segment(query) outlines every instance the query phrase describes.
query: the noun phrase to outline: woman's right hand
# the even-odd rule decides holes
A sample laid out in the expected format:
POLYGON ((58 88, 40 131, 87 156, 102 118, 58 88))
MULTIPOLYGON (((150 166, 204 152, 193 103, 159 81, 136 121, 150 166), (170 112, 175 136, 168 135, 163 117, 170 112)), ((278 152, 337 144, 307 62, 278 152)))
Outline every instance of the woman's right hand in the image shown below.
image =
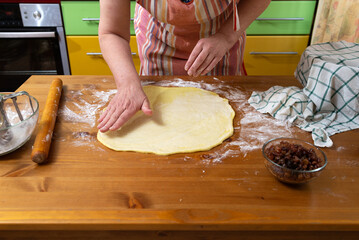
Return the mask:
POLYGON ((97 127, 101 132, 105 132, 109 130, 113 131, 118 129, 130 119, 137 111, 142 110, 144 114, 148 115, 152 115, 152 110, 151 110, 149 101, 147 97, 143 91, 141 85, 137 84, 133 84, 120 87, 117 92, 108 105, 105 111, 103 112, 98 121, 99 123, 97 127))

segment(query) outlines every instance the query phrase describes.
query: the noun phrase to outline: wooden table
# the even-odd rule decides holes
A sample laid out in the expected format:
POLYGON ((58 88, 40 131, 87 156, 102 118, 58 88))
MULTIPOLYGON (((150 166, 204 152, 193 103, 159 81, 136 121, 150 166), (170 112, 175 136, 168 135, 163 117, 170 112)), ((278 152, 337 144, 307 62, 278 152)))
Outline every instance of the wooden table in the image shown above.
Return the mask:
MULTIPOLYGON (((182 77, 142 77, 147 84, 154 82, 190 84, 220 90, 219 94, 239 94, 229 101, 236 111, 234 123, 235 133, 229 140, 207 152, 161 156, 129 152, 116 152, 106 148, 96 140, 97 129, 95 123, 114 84, 111 76, 60 76, 64 85, 59 114, 54 133, 48 164, 39 166, 31 161, 30 154, 35 135, 22 147, 13 153, 0 157, 0 239, 23 239, 61 239, 65 237, 69 239, 240 239, 289 239, 359 239, 359 130, 354 130, 332 136, 334 147, 323 149, 329 159, 329 164, 319 178, 301 186, 290 186, 277 181, 265 168, 260 146, 265 141, 273 137, 289 135, 312 142, 310 134, 295 127, 281 127, 281 123, 258 113, 247 104, 246 100, 254 90, 263 91, 274 85, 289 86, 300 84, 292 77, 202 77, 198 78, 182 77)), ((53 76, 33 76, 18 90, 26 90, 40 102, 40 116, 46 100, 48 90, 53 76)))

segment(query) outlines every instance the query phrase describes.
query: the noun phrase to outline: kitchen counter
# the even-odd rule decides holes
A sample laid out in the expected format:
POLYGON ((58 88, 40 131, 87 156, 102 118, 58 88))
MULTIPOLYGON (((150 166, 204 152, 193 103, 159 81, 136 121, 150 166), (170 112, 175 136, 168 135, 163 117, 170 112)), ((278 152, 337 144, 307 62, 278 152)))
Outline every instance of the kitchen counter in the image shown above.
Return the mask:
MULTIPOLYGON (((355 130, 331 136, 335 146, 323 149, 328 158, 328 166, 318 178, 306 184, 293 186, 278 182, 265 168, 261 148, 264 142, 272 138, 283 136, 295 137, 312 142, 310 134, 295 127, 288 126, 268 116, 258 113, 246 102, 252 91, 264 91, 274 85, 289 86, 301 86, 293 77, 198 77, 141 77, 145 84, 152 84, 176 86, 194 86, 213 91, 227 98, 236 112, 234 122, 235 134, 220 145, 209 151, 165 156, 130 152, 118 152, 108 149, 96 140, 96 120, 116 87, 111 76, 58 76, 65 82, 48 161, 46 165, 37 165, 31 161, 30 156, 36 130, 30 140, 18 150, 0 158, 0 238, 5 235, 9 239, 34 239, 39 236, 43 239, 61 239, 66 236, 71 239, 236 239, 241 236, 245 239, 312 239, 356 239, 359 234, 359 131, 355 130)), ((39 101, 41 114, 53 76, 32 76, 18 89, 27 91, 39 101)))

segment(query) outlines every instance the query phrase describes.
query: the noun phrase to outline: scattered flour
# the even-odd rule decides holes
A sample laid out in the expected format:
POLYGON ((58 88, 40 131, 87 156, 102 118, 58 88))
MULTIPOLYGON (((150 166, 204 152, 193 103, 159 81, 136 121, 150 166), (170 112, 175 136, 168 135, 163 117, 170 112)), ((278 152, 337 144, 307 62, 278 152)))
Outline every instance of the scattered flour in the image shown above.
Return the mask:
POLYGON ((350 160, 346 160, 345 163, 345 165, 355 168, 353 167, 359 167, 359 162, 357 161, 350 160))
POLYGON ((63 120, 73 123, 83 123, 87 124, 91 127, 94 127, 96 124, 96 114, 99 114, 101 109, 108 103, 109 99, 112 95, 116 93, 116 90, 104 91, 99 91, 94 88, 90 86, 90 87, 77 91, 71 91, 67 97, 67 104, 63 106, 59 109, 59 116, 63 118, 63 120), (73 101, 75 98, 77 101, 73 101), (86 92, 86 94, 83 93, 86 92))
POLYGON ((66 141, 71 140, 73 145, 77 147, 86 147, 94 150, 105 151, 101 148, 96 146, 97 140, 95 135, 89 133, 93 132, 97 122, 97 116, 99 116, 102 110, 107 104, 111 96, 115 94, 117 90, 101 91, 97 90, 96 85, 87 85, 84 89, 76 91, 68 91, 66 94, 66 104, 61 106, 58 112, 58 120, 68 122, 74 125, 73 128, 74 131, 70 139, 61 138, 55 135, 54 138, 55 141, 66 141))
POLYGON ((337 151, 336 149, 337 152, 344 151, 345 149, 345 147, 341 146, 337 147, 337 151))

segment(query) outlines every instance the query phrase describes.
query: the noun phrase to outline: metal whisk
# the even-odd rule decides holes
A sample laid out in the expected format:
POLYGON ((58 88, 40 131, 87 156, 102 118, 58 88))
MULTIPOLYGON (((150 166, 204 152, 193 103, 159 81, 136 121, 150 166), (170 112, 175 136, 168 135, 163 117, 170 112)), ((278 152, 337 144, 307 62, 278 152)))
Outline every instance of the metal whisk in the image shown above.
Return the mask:
POLYGON ((8 118, 5 107, 5 103, 7 100, 11 100, 14 107, 17 113, 19 119, 22 121, 24 120, 21 112, 17 103, 17 97, 20 96, 25 95, 28 97, 31 108, 33 113, 35 112, 34 109, 30 95, 25 91, 20 91, 22 92, 18 92, 4 95, 0 94, 0 138, 0 144, 5 144, 10 141, 13 137, 13 135, 9 129, 11 126, 11 124, 8 118), (8 129, 7 131, 1 131, 4 129, 8 129))

